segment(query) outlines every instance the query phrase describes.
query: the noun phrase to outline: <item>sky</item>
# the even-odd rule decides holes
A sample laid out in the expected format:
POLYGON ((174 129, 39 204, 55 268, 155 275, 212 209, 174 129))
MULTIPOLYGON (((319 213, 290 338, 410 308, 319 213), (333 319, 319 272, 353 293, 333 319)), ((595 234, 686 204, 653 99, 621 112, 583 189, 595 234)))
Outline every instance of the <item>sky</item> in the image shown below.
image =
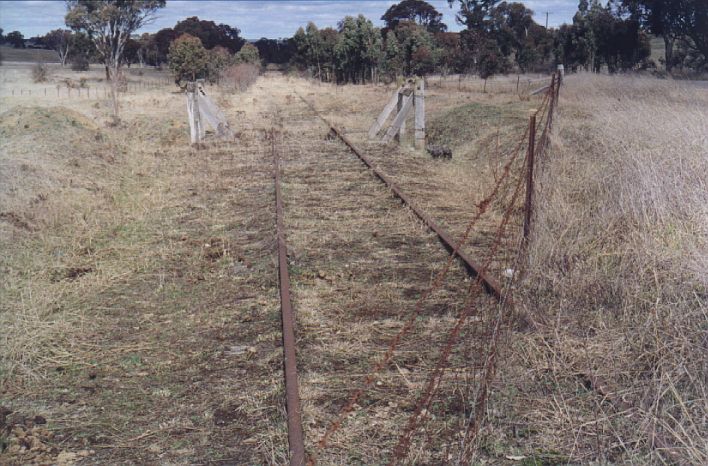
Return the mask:
MULTIPOLYGON (((380 19, 389 6, 398 2, 385 0, 363 0, 357 1, 333 0, 289 0, 195 1, 167 0, 167 6, 159 11, 156 19, 138 32, 155 32, 163 28, 174 26, 179 20, 192 16, 237 27, 241 30, 241 36, 247 39, 292 37, 299 26, 304 26, 312 20, 320 28, 329 26, 336 27, 338 21, 347 15, 363 14, 378 26, 384 25, 380 19)), ((63 19, 66 11, 65 2, 61 0, 39 1, 12 1, 2 0, 0 4, 0 26, 5 34, 18 29, 26 38, 44 34, 50 30, 65 27, 63 19)), ((563 23, 570 23, 577 8, 578 0, 531 0, 522 2, 535 13, 534 19, 540 24, 545 24, 547 11, 549 27, 555 27, 563 23)), ((455 22, 456 7, 450 8, 446 0, 426 0, 444 15, 443 21, 447 24, 450 31, 459 31, 462 27, 455 22)))

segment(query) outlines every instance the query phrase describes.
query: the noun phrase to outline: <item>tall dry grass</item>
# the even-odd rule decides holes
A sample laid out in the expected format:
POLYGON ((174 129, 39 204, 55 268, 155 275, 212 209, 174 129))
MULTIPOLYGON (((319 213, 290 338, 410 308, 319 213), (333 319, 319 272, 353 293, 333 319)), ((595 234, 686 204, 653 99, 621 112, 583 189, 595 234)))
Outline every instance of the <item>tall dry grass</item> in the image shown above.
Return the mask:
POLYGON ((691 84, 640 78, 579 75, 570 77, 561 93, 560 111, 550 152, 542 162, 525 300, 530 314, 538 324, 539 331, 524 337, 516 352, 532 371, 532 381, 524 390, 527 403, 521 411, 539 433, 534 439, 538 447, 559 451, 570 461, 635 461, 657 463, 707 464, 708 460, 708 130, 708 91, 691 84))
POLYGON ((224 70, 221 77, 221 85, 234 92, 244 92, 257 81, 260 71, 260 67, 249 63, 241 63, 239 64, 233 65, 224 70))

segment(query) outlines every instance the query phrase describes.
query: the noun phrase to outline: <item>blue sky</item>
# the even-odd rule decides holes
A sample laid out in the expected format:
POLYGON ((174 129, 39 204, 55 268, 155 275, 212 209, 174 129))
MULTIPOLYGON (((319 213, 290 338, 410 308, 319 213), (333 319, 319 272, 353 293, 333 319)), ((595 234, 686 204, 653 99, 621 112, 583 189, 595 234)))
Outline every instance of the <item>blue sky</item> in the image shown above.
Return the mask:
MULTIPOLYGON (((157 19, 139 32, 153 32, 166 27, 172 27, 178 21, 186 17, 194 16, 237 27, 242 31, 242 36, 248 39, 291 37, 298 27, 306 25, 308 21, 314 21, 319 27, 334 26, 346 15, 363 14, 380 26, 380 18, 389 6, 398 2, 385 0, 364 0, 358 1, 292 0, 196 1, 168 0, 165 8, 159 11, 157 19)), ((0 27, 6 33, 18 29, 27 38, 45 33, 53 29, 64 27, 65 2, 60 0, 40 1, 6 1, 0 1, 0 27)), ((522 2, 535 12, 535 20, 541 24, 545 24, 545 11, 549 12, 549 26, 555 26, 570 21, 577 8, 577 0, 532 0, 522 2)), ((444 21, 451 31, 460 31, 460 26, 455 23, 456 8, 450 9, 446 0, 426 0, 444 14, 444 21)))

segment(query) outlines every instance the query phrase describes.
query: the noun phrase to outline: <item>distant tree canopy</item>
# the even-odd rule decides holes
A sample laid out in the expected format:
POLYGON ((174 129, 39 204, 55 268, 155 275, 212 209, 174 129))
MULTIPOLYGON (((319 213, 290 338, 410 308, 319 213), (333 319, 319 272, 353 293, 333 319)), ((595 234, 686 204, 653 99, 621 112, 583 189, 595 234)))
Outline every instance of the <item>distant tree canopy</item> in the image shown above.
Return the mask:
POLYGON ((110 76, 114 118, 118 119, 117 82, 120 69, 123 63, 124 51, 127 42, 132 34, 150 21, 158 9, 165 6, 165 0, 68 0, 65 22, 73 30, 85 33, 93 42, 110 76))
POLYGON ((708 65, 708 1, 704 0, 623 0, 622 5, 633 19, 637 20, 653 34, 662 36, 665 46, 665 55, 664 60, 666 69, 670 71, 673 67, 686 65, 695 69, 705 69, 708 65))
POLYGON ((212 49, 218 45, 227 49, 232 53, 239 51, 246 41, 239 36, 240 30, 225 24, 216 25, 213 21, 201 20, 197 17, 189 17, 177 23, 174 28, 174 32, 178 35, 189 34, 200 39, 203 45, 207 49, 212 49))
POLYGON ((232 54, 238 52, 246 41, 240 36, 240 29, 224 24, 220 24, 207 20, 202 20, 197 17, 190 17, 178 22, 173 28, 164 28, 153 34, 143 34, 140 41, 141 45, 139 55, 145 63, 157 66, 167 62, 169 50, 171 43, 184 33, 199 38, 204 48, 211 50, 217 47, 222 47, 232 54))
MULTIPOLYGON (((145 18, 140 14, 153 12, 164 4, 165 0, 68 0, 67 25, 77 32, 84 32, 83 38, 68 31, 56 30, 37 40, 33 38, 28 45, 42 44, 57 51, 62 62, 79 56, 83 60, 98 56, 106 65, 111 59, 105 58, 120 50, 119 65, 136 63, 158 66, 169 62, 173 43, 186 34, 197 39, 208 54, 210 62, 205 76, 214 79, 225 66, 241 62, 288 64, 324 81, 362 83, 381 79, 394 80, 401 76, 458 73, 475 73, 483 77, 510 72, 548 71, 563 63, 567 69, 617 72, 651 67, 649 33, 662 36, 666 46, 664 62, 667 69, 708 69, 708 0, 578 0, 578 9, 571 23, 549 30, 534 21, 533 12, 520 2, 493 0, 448 0, 449 7, 456 7, 456 19, 464 28, 460 33, 448 32, 441 13, 424 0, 403 0, 390 6, 381 17, 386 26, 379 28, 362 15, 344 17, 336 27, 319 28, 312 22, 301 28, 291 38, 277 39, 262 38, 247 45, 238 28, 193 16, 152 34, 130 35, 145 18), (120 33, 108 35, 110 18, 120 18, 120 33), (86 38, 93 42, 93 50, 86 46, 86 38)), ((1 37, 15 47, 24 47, 26 41, 18 30, 1 37)))
POLYGON ((193 81, 200 79, 207 78, 209 71, 210 55, 207 49, 203 45, 199 38, 188 34, 182 34, 170 44, 168 58, 169 67, 175 78, 176 83, 183 80, 193 81))
POLYGON ((604 8, 598 0, 580 0, 579 8, 574 17, 572 25, 562 25, 556 36, 556 54, 560 62, 570 69, 583 68, 598 72, 606 65, 609 72, 634 69, 644 64, 650 55, 649 37, 641 30, 637 17, 625 17, 622 10, 611 1, 604 8))
POLYGON ((56 51, 58 53, 62 67, 66 65, 65 64, 72 47, 73 38, 73 34, 71 30, 57 29, 52 31, 51 31, 42 37, 42 42, 49 48, 56 51))
POLYGON ((510 72, 549 71, 563 63, 569 70, 581 68, 597 72, 606 69, 609 73, 639 69, 650 66, 650 48, 648 31, 667 31, 670 23, 672 34, 680 35, 680 53, 675 53, 673 60, 698 68, 705 65, 705 56, 702 51, 708 45, 706 25, 708 9, 699 7, 708 0, 673 0, 665 2, 650 0, 610 0, 605 6, 598 0, 580 0, 572 24, 566 24, 557 29, 547 29, 534 21, 533 12, 522 3, 493 0, 447 0, 450 6, 457 6, 456 19, 465 28, 459 33, 447 33, 441 21, 442 15, 427 3, 420 0, 405 0, 391 6, 382 17, 387 25, 381 30, 363 16, 343 18, 336 30, 330 28, 320 29, 313 23, 299 29, 290 41, 274 42, 260 40, 259 50, 274 50, 277 44, 289 44, 281 49, 291 54, 291 64, 324 81, 361 83, 379 79, 393 80, 398 76, 457 73, 476 73, 484 78, 497 74, 510 72), (657 15, 675 3, 680 5, 670 10, 673 16, 658 23, 657 15))
POLYGON ((236 64, 243 63, 247 63, 255 65, 260 66, 261 62, 260 56, 258 48, 254 45, 249 43, 245 43, 241 48, 235 55, 233 60, 236 64))
POLYGON ((4 42, 9 44, 15 48, 24 48, 25 44, 24 37, 22 33, 18 31, 13 31, 9 33, 4 37, 4 42))
POLYGON ((442 21, 443 15, 436 10, 432 5, 422 0, 404 0, 399 3, 392 5, 384 14, 381 18, 386 23, 386 29, 394 29, 403 21, 407 21, 416 23, 424 27, 430 32, 434 33, 447 31, 447 27, 442 21))
POLYGON ((258 50, 260 57, 267 63, 284 64, 290 61, 294 54, 294 45, 292 39, 274 39, 262 38, 254 43, 258 50))

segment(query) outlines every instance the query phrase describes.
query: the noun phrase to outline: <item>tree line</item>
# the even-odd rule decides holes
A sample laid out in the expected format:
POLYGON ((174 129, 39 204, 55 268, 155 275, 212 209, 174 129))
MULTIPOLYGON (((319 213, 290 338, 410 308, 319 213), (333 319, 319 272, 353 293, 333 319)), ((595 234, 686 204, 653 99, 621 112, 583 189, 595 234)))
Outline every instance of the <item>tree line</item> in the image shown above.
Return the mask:
MULTIPOLYGON (((382 80, 392 80, 399 76, 454 73, 479 75, 484 78, 496 74, 512 72, 546 71, 561 63, 569 70, 607 71, 612 72, 651 68, 656 65, 650 59, 650 35, 662 36, 665 46, 665 55, 660 64, 668 71, 677 69, 703 71, 708 70, 708 0, 610 0, 606 3, 595 0, 580 0, 571 24, 564 24, 558 28, 547 28, 533 21, 533 12, 522 3, 493 0, 448 0, 449 6, 457 9, 456 21, 465 27, 460 33, 448 32, 440 12, 424 0, 403 0, 387 9, 382 17, 385 27, 379 28, 363 15, 345 17, 334 27, 319 28, 313 22, 297 30, 293 37, 284 39, 259 39, 243 51, 253 62, 254 48, 263 62, 280 64, 296 68, 324 81, 361 83, 382 80)), ((134 34, 135 28, 121 46, 120 64, 127 66, 137 64, 161 67, 168 64, 172 44, 184 35, 197 38, 208 55, 196 50, 212 64, 199 72, 202 77, 214 76, 214 70, 225 64, 244 60, 235 56, 246 44, 237 27, 191 17, 155 33, 134 34)), ((17 47, 32 46, 55 49, 63 66, 68 62, 76 69, 86 69, 89 62, 102 62, 106 56, 97 48, 89 30, 67 20, 70 29, 58 29, 26 41, 18 30, 4 35, 0 29, 0 42, 17 47)), ((93 4, 140 6, 149 2, 122 0, 115 2, 68 2, 70 8, 87 8, 93 4)), ((153 4, 164 6, 164 0, 153 4)))
POLYGON ((607 71, 613 72, 655 68, 656 64, 651 61, 650 34, 662 35, 666 44, 666 55, 661 61, 667 70, 678 68, 702 71, 707 70, 708 42, 708 0, 610 0, 604 5, 598 0, 580 0, 572 22, 555 29, 546 28, 533 21, 533 12, 522 3, 491 0, 448 0, 450 6, 459 8, 455 19, 466 28, 459 33, 448 32, 441 15, 433 6, 422 0, 405 0, 390 7, 382 17, 385 27, 378 29, 364 16, 344 18, 337 27, 319 29, 313 22, 299 29, 290 41, 291 55, 290 63, 324 81, 360 83, 384 78, 391 80, 398 76, 453 73, 476 74, 483 78, 496 74, 512 72, 546 71, 561 63, 569 70, 607 71))

